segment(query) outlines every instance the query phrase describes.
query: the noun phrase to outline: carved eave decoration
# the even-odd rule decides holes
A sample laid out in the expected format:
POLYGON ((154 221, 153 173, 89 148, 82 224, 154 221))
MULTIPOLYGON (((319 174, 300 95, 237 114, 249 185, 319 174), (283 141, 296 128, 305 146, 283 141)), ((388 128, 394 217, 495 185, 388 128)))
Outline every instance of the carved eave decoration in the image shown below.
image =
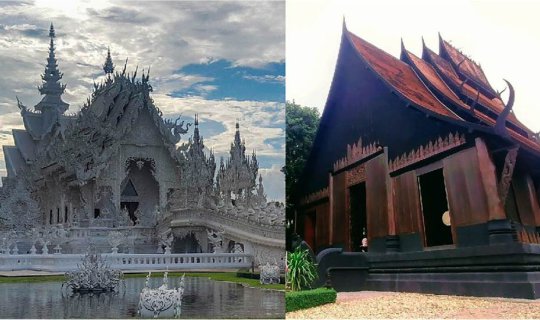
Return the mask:
POLYGON ((510 149, 509 149, 506 155, 504 164, 500 179, 499 178, 498 190, 499 196, 504 205, 505 204, 510 186, 515 166, 519 148, 519 146, 516 146, 510 149))
POLYGON ((439 137, 437 140, 431 141, 425 145, 418 148, 395 158, 395 159, 389 161, 389 170, 392 172, 429 158, 460 146, 464 145, 466 142, 465 136, 456 132, 455 134, 450 133, 449 135, 443 138, 439 137))
POLYGON ((329 189, 330 188, 326 187, 310 194, 309 194, 300 200, 300 205, 305 205, 313 203, 329 197, 329 189))
POLYGON ((347 187, 349 187, 360 183, 366 181, 365 164, 361 164, 351 169, 346 171, 346 183, 347 187))
POLYGON ((361 137, 357 143, 347 144, 347 155, 344 157, 336 161, 333 165, 333 171, 335 172, 347 167, 369 156, 374 154, 383 148, 376 142, 363 146, 361 137))

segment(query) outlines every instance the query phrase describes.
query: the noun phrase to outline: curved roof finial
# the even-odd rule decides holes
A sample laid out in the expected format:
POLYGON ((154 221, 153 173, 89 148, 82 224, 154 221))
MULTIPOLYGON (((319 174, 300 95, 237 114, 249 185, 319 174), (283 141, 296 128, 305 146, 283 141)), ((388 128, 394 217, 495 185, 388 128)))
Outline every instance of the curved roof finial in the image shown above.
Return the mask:
MULTIPOLYGON (((510 82, 505 79, 503 79, 507 84, 509 91, 509 96, 508 101, 505 106, 502 112, 498 115, 496 123, 494 129, 496 133, 505 137, 509 135, 506 128, 506 120, 512 109, 514 103, 515 97, 515 92, 513 87, 510 82)), ((502 101, 502 99, 499 93, 499 97, 502 101)))

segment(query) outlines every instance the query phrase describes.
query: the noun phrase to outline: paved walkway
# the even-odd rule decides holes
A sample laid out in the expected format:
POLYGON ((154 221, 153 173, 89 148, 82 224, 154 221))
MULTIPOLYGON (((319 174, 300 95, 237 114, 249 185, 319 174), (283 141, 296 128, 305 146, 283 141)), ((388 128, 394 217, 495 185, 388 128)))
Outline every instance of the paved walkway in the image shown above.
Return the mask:
POLYGON ((340 318, 366 318, 377 319, 415 318, 488 319, 540 319, 540 300, 468 297, 409 293, 383 292, 364 291, 360 292, 338 293, 336 303, 299 311, 287 313, 286 318, 308 318, 317 319, 340 318))

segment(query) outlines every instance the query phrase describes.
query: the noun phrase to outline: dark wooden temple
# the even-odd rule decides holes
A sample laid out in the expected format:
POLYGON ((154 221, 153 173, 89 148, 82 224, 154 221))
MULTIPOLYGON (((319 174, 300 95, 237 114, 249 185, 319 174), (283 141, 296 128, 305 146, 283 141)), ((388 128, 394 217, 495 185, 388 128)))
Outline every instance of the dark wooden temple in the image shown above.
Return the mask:
POLYGON ((508 81, 509 99, 504 103, 501 94, 492 88, 480 66, 440 37, 438 54, 424 46, 421 58, 402 47, 400 60, 348 31, 344 24, 340 50, 333 80, 313 148, 301 183, 307 191, 297 205, 296 230, 317 253, 322 284, 329 275, 332 283, 338 290, 391 290, 459 294, 540 298, 540 138, 517 119, 513 112, 514 90, 508 81), (368 253, 359 253, 364 232, 368 240, 368 253))

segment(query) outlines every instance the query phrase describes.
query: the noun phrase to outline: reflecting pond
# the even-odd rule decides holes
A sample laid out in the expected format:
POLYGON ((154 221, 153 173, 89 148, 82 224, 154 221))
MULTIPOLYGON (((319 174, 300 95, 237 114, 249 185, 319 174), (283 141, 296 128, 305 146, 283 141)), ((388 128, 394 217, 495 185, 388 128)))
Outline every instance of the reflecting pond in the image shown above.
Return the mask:
MULTIPOLYGON (((61 289, 61 282, 21 283, 8 283, 0 284, 0 318, 124 318, 137 317, 138 296, 144 286, 145 278, 127 278, 125 282, 125 288, 118 293, 84 294, 74 294, 61 289)), ((284 318, 285 301, 284 292, 244 287, 239 284, 216 281, 201 277, 186 277, 184 295, 182 301, 182 313, 181 318, 284 318)), ((151 287, 157 287, 162 283, 162 278, 151 278, 151 287)), ((170 287, 178 285, 180 278, 170 277, 169 282, 170 287)))

